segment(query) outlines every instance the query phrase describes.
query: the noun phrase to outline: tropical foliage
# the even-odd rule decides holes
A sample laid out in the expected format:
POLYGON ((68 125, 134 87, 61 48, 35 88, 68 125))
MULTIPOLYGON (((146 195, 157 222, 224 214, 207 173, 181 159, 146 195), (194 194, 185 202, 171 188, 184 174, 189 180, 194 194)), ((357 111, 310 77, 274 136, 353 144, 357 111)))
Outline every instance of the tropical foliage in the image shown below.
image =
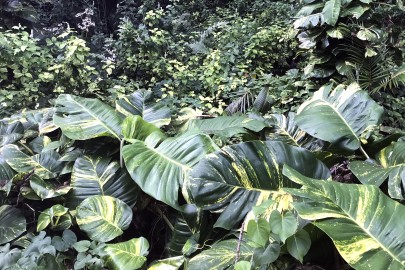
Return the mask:
POLYGON ((403 30, 404 7, 402 1, 301 1, 187 1, 76 1, 65 4, 61 1, 17 0, 0 4, 0 93, 3 118, 0 122, 0 270, 23 269, 244 269, 405 269, 404 207, 405 159, 405 124, 399 118, 404 111, 403 30))

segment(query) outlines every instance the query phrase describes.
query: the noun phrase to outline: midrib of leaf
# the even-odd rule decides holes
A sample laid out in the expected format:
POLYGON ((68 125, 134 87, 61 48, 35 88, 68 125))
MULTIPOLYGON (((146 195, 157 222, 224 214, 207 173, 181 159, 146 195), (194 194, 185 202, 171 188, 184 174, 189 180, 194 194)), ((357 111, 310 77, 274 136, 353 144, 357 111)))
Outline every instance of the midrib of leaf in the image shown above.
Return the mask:
POLYGON ((102 121, 95 115, 89 110, 85 107, 83 106, 74 99, 72 99, 72 100, 87 112, 96 120, 96 122, 102 123, 100 124, 113 134, 116 138, 120 139, 119 135, 115 133, 116 132, 111 129, 102 121))
POLYGON ((117 226, 109 220, 104 217, 101 215, 99 214, 101 213, 96 212, 93 210, 88 210, 89 212, 94 213, 94 216, 99 217, 103 220, 107 222, 107 223, 112 225, 114 227, 121 231, 123 230, 117 226))
POLYGON ((191 170, 192 168, 177 161, 167 156, 162 153, 157 151, 159 149, 155 148, 150 148, 146 145, 144 144, 148 149, 157 155, 160 156, 165 159, 172 163, 176 164, 177 165, 185 170, 191 170))

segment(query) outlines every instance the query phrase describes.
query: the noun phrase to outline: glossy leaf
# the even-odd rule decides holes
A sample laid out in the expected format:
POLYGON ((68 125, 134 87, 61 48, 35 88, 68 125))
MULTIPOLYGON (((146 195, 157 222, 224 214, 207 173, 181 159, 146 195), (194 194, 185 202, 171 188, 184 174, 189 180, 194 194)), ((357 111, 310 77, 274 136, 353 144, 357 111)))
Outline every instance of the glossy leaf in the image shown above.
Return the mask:
POLYGON ((102 242, 107 242, 121 235, 125 229, 129 228, 132 218, 132 211, 130 207, 120 200, 109 196, 92 196, 81 203, 76 209, 77 213, 76 219, 80 229, 87 233, 90 239, 102 242))
POLYGON ((326 2, 322 12, 323 13, 325 22, 330 25, 333 26, 335 25, 339 17, 341 6, 341 0, 330 0, 326 2))
POLYGON ((139 116, 129 116, 123 121, 122 126, 122 134, 126 140, 130 141, 133 139, 137 139, 143 141, 151 134, 154 132, 157 132, 162 133, 161 130, 152 124, 149 123, 144 120, 139 116))
POLYGON ((135 238, 125 242, 114 244, 107 244, 104 249, 107 256, 103 258, 109 269, 120 270, 133 270, 141 268, 146 262, 146 257, 148 253, 149 246, 148 242, 145 238, 141 237, 142 238, 135 238))
POLYGON ((284 187, 291 187, 296 185, 281 174, 281 169, 284 164, 290 165, 306 174, 315 178, 329 178, 329 171, 326 166, 315 158, 313 154, 306 150, 284 144, 280 142, 270 142, 252 141, 226 147, 205 157, 193 170, 182 192, 188 201, 195 204, 203 209, 222 213, 214 226, 229 229, 243 219, 253 206, 279 194, 279 190, 284 187))
POLYGON ((84 140, 104 136, 111 136, 119 139, 121 136, 121 126, 122 120, 119 114, 111 107, 96 99, 91 99, 74 96, 72 95, 63 94, 58 97, 55 104, 56 110, 53 119, 55 124, 61 128, 64 134, 71 139, 76 140, 84 140))
POLYGON ((9 123, 9 124, 2 122, 0 122, 0 147, 9 144, 13 143, 21 139, 24 135, 24 126, 20 123, 22 122, 16 121, 18 122, 9 123))
POLYGON ((300 128, 315 137, 330 142, 348 150, 357 150, 361 145, 359 137, 362 133, 371 129, 380 123, 383 110, 383 108, 370 98, 367 92, 361 90, 357 84, 352 84, 346 88, 342 85, 337 86, 332 92, 330 86, 325 86, 318 90, 311 99, 303 103, 298 110, 298 113, 295 119, 300 128))
POLYGON ((183 265, 184 261, 185 260, 183 256, 179 256, 175 257, 171 257, 166 259, 159 260, 152 263, 148 268, 148 270, 178 270, 183 265))
POLYGON ((113 161, 111 163, 111 158, 96 156, 84 156, 77 159, 73 167, 70 186, 73 188, 68 198, 68 203, 69 207, 73 208, 87 198, 96 195, 108 195, 117 198, 121 200, 131 207, 135 205, 139 189, 125 170, 120 168, 119 162, 113 161))
POLYGON ((152 94, 150 91, 140 90, 132 94, 124 97, 117 101, 116 105, 117 111, 121 113, 126 116, 137 115, 141 116, 144 120, 158 127, 164 126, 169 124, 171 120, 171 112, 169 108, 164 105, 160 103, 154 102, 152 99, 152 94))
POLYGON ((161 201, 173 207, 178 207, 178 192, 183 183, 194 165, 208 153, 216 150, 216 146, 208 136, 196 134, 189 134, 187 133, 177 137, 164 140, 159 146, 155 147, 149 146, 142 141, 134 140, 134 143, 123 147, 123 155, 127 169, 133 179, 141 188, 144 192, 161 201))
MULTIPOLYGON (((188 266, 188 270, 200 270, 213 269, 218 270, 227 269, 233 265, 235 261, 236 252, 238 243, 238 239, 232 239, 219 242, 215 244, 210 248, 193 257, 189 262, 188 266)), ((253 248, 249 246, 245 243, 241 241, 240 248, 240 255, 239 259, 249 261, 251 256, 253 255, 253 248)))
POLYGON ((303 189, 286 189, 286 191, 298 197, 306 199, 295 203, 294 207, 302 218, 317 222, 312 223, 325 232, 333 241, 336 247, 344 259, 355 269, 370 269, 370 265, 374 269, 403 269, 405 265, 405 235, 403 229, 405 225, 403 218, 405 214, 405 206, 389 198, 377 187, 369 185, 344 184, 332 181, 321 181, 308 178, 288 167, 284 167, 283 173, 296 183, 303 185, 303 189))
POLYGON ((267 126, 263 122, 258 120, 249 118, 245 116, 221 116, 216 118, 208 119, 193 119, 188 121, 187 125, 187 130, 195 130, 199 132, 227 137, 231 137, 236 135, 248 133, 249 130, 256 132, 258 132, 267 126))
POLYGON ((60 185, 59 183, 54 180, 44 180, 37 175, 33 175, 30 179, 30 185, 33 190, 42 200, 52 198, 58 197, 64 195, 66 195, 72 188, 72 187, 60 185))
POLYGON ((16 171, 20 173, 30 172, 34 170, 35 174, 44 179, 56 178, 58 172, 62 170, 63 163, 59 161, 60 156, 57 152, 53 151, 49 151, 32 156, 27 155, 21 151, 20 151, 18 147, 14 145, 6 145, 1 149, 1 153, 8 164, 16 171))
POLYGON ((4 244, 13 240, 19 236, 26 231, 26 220, 22 211, 12 206, 8 205, 0 206, 0 245, 4 244))
POLYGON ((379 186, 388 178, 388 190, 389 194, 392 198, 404 200, 405 176, 405 142, 396 142, 385 148, 378 153, 376 157, 378 164, 367 161, 354 161, 350 163, 350 169, 363 184, 369 184, 379 186))

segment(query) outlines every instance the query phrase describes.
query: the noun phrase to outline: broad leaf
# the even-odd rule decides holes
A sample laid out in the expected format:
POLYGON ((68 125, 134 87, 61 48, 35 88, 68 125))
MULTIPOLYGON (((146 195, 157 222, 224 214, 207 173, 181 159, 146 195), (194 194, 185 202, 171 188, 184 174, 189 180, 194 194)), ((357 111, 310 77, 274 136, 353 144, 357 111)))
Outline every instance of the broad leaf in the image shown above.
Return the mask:
POLYGON ((0 206, 0 245, 4 244, 11 241, 22 234, 26 229, 26 220, 22 211, 12 206, 8 205, 0 206))
POLYGON ((339 17, 341 6, 341 0, 330 0, 326 2, 322 12, 323 13, 325 22, 330 25, 333 26, 335 25, 339 17))
POLYGON ((125 115, 125 116, 138 115, 142 117, 146 121, 158 127, 169 124, 171 120, 171 112, 169 108, 164 105, 160 103, 156 103, 152 98, 152 93, 149 91, 139 90, 132 94, 124 97, 117 101, 116 105, 117 111, 125 115))
POLYGON ((106 256, 104 259, 105 262, 110 269, 119 270, 132 270, 141 268, 146 262, 146 257, 148 253, 149 246, 148 242, 145 238, 141 237, 142 238, 135 238, 125 242, 114 244, 107 244, 104 249, 106 256))
POLYGON ((61 196, 66 194, 73 188, 71 187, 62 185, 57 182, 58 181, 52 180, 44 180, 40 177, 37 175, 33 175, 30 179, 30 185, 32 189, 42 200, 61 196))
POLYGON ((128 171, 133 179, 141 188, 144 192, 161 201, 173 207, 178 207, 178 192, 184 181, 195 164, 208 153, 216 150, 216 146, 208 136, 196 134, 190 134, 186 133, 178 137, 165 139, 159 146, 155 147, 149 146, 142 141, 134 140, 134 144, 123 147, 123 155, 128 171))
POLYGON ((107 242, 121 235, 125 229, 129 228, 132 218, 132 211, 130 207, 120 200, 109 196, 92 196, 81 203, 76 209, 77 213, 76 219, 80 229, 87 233, 90 239, 102 242, 107 242))
POLYGON ((56 178, 57 173, 61 171, 63 167, 63 163, 59 161, 60 156, 57 152, 53 151, 49 151, 38 154, 33 156, 29 156, 24 153, 15 145, 6 145, 1 149, 1 153, 8 164, 16 171, 20 173, 29 172, 34 170, 35 174, 44 179, 56 178))
MULTIPOLYGON (((213 269, 217 270, 228 269, 234 264, 238 242, 238 239, 232 239, 219 242, 215 244, 210 248, 193 257, 189 262, 188 266, 188 270, 200 270, 213 269)), ((240 260, 245 260, 249 261, 251 256, 253 255, 253 248, 249 246, 243 241, 240 244, 240 260)))
POLYGON ((254 242, 255 246, 261 247, 265 246, 269 239, 270 231, 271 233, 269 222, 263 218, 260 218, 256 220, 250 220, 247 227, 247 233, 246 231, 247 236, 250 241, 254 242))
POLYGON ((119 139, 121 135, 121 126, 122 120, 119 114, 114 109, 100 101, 101 100, 78 97, 71 95, 61 94, 56 101, 56 111, 53 118, 55 124, 61 128, 64 134, 71 139, 76 140, 85 140, 102 136, 111 136, 119 139))
POLYGON ((208 119, 195 119, 189 120, 186 126, 188 130, 196 130, 203 133, 217 135, 227 137, 231 137, 239 134, 243 134, 248 133, 248 129, 257 133, 267 126, 263 122, 258 120, 249 118, 245 116, 221 116, 216 118, 208 119))
POLYGON ((0 122, 0 147, 9 144, 16 142, 24 136, 24 128, 21 122, 17 121, 9 124, 2 122, 0 122))
POLYGON ((115 161, 111 162, 111 158, 95 156, 84 156, 77 159, 73 167, 70 185, 73 189, 68 198, 68 204, 70 208, 74 208, 85 199, 91 196, 98 195, 108 195, 120 199, 132 208, 135 204, 139 190, 137 186, 125 170, 120 168, 120 165, 115 161))
POLYGON ((14 177, 15 173, 13 170, 7 163, 1 155, 0 156, 0 191, 3 191, 8 195, 11 189, 12 185, 12 178, 14 177))
POLYGON ((385 148, 378 153, 376 157, 378 164, 372 163, 368 161, 354 161, 350 163, 350 169, 363 184, 369 184, 379 186, 388 178, 388 190, 389 194, 392 198, 404 200, 405 176, 405 142, 396 142, 385 148))
POLYGON ((318 90, 310 100, 303 103, 300 107, 297 115, 295 119, 300 128, 315 137, 330 142, 348 150, 357 150, 361 145, 359 136, 363 133, 370 130, 380 123, 383 110, 383 108, 370 98, 367 92, 361 90, 357 84, 352 84, 345 89, 343 85, 338 85, 331 93, 331 86, 325 86, 318 90))
POLYGON ((269 222, 271 229, 271 231, 279 236, 282 242, 285 242, 287 238, 294 234, 296 231, 298 227, 298 223, 297 219, 291 212, 287 212, 282 214, 279 211, 275 210, 271 213, 270 217, 269 222))
POLYGON ((310 248, 311 244, 311 240, 309 235, 305 230, 301 229, 295 233, 295 234, 288 238, 286 243, 287 245, 287 249, 288 251, 291 255, 302 263, 303 262, 303 258, 308 252, 310 248))
POLYGON ((295 29, 306 28, 311 28, 319 25, 323 25, 325 21, 324 22, 324 17, 323 13, 316 13, 297 19, 293 24, 295 29))
POLYGON ((179 256, 175 257, 171 257, 167 259, 159 260, 152 263, 148 268, 148 270, 177 270, 183 265, 184 261, 184 257, 182 256, 179 256))
POLYGON ((306 150, 284 144, 280 142, 270 142, 252 141, 226 147, 205 157, 193 170, 188 180, 183 193, 189 201, 204 209, 222 213, 214 226, 230 229, 236 224, 250 211, 253 206, 277 195, 282 187, 290 187, 296 185, 281 174, 281 169, 284 164, 292 166, 307 175, 316 178, 329 178, 329 170, 324 164, 316 159, 313 154, 306 150))
POLYGON ((144 141, 149 135, 155 132, 163 133, 161 131, 161 130, 154 125, 147 122, 139 116, 129 116, 123 121, 122 128, 122 134, 125 139, 129 141, 135 139, 144 141))
POLYGON ((308 178, 288 167, 284 167, 283 173, 296 183, 303 185, 303 189, 289 189, 285 191, 306 200, 294 203, 294 207, 302 218, 317 222, 313 223, 331 237, 336 247, 344 259, 355 269, 370 269, 370 265, 374 269, 403 269, 405 265, 405 235, 403 229, 405 222, 403 218, 405 214, 405 206, 389 198, 377 187, 369 185, 344 184, 332 181, 321 181, 308 178))

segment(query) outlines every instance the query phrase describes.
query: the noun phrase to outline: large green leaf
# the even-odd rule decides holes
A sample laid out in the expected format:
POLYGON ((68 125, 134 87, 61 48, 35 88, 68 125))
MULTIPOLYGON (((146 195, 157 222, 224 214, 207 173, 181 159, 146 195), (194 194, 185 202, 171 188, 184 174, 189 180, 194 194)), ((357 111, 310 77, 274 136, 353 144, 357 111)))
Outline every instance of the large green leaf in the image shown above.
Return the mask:
POLYGON ((173 207, 178 207, 178 192, 184 181, 195 164, 208 153, 216 150, 216 146, 208 136, 204 135, 186 133, 177 137, 164 140, 159 146, 155 147, 150 146, 143 142, 135 139, 133 144, 123 147, 123 156, 129 173, 136 183, 140 186, 143 191, 156 199, 164 202, 173 207))
POLYGON ((163 133, 161 131, 161 130, 154 125, 147 122, 142 118, 140 116, 136 115, 137 116, 130 116, 126 118, 123 122, 122 127, 122 134, 125 139, 129 141, 134 140, 132 139, 144 140, 151 134, 155 132, 163 133))
POLYGON ((369 184, 379 186, 388 178, 388 190, 389 194, 392 198, 404 200, 405 176, 405 142, 396 142, 385 148, 378 153, 376 157, 378 164, 367 161, 354 161, 350 163, 350 169, 363 184, 369 184))
POLYGON ((26 229, 26 220, 22 211, 12 206, 8 205, 0 206, 0 245, 4 244, 11 241, 22 234, 26 229))
POLYGON ((331 237, 336 247, 344 259, 355 269, 405 269, 405 239, 404 226, 405 206, 387 197, 378 187, 370 185, 364 185, 344 184, 332 181, 321 181, 308 178, 302 175, 293 169, 284 166, 283 173, 296 183, 304 185, 302 189, 291 189, 285 190, 294 195, 306 199, 299 202, 294 203, 294 207, 302 218, 317 222, 313 223, 331 237))
MULTIPOLYGON (((233 269, 229 268, 235 263, 235 257, 237 252, 238 240, 236 239, 232 239, 219 242, 213 245, 210 249, 206 250, 195 256, 190 260, 188 266, 188 270, 204 270, 208 269, 212 270, 233 269)), ((240 255, 239 259, 249 261, 255 249, 251 247, 242 241, 240 245, 239 253, 240 255)))
POLYGON ((17 121, 9 124, 2 122, 0 122, 0 147, 9 144, 16 142, 24 136, 24 128, 21 122, 17 121))
POLYGON ((107 244, 104 249, 106 256, 104 259, 105 262, 110 269, 119 270, 133 270, 141 268, 145 264, 146 260, 146 255, 148 254, 149 244, 145 238, 141 237, 139 238, 135 238, 125 242, 114 244, 107 244))
POLYGON ((341 0, 330 0, 326 2, 322 12, 323 13, 325 22, 330 25, 334 26, 336 23, 339 17, 341 6, 341 0))
POLYGON ((166 259, 155 261, 148 267, 148 270, 177 270, 183 265, 184 261, 185 260, 183 256, 178 256, 176 257, 171 257, 166 259))
POLYGON ((243 134, 248 133, 248 130, 258 132, 267 126, 263 122, 258 120, 249 118, 245 116, 221 116, 216 118, 208 119, 195 119, 189 120, 186 126, 187 130, 196 130, 203 133, 208 134, 212 134, 227 137, 231 137, 239 134, 243 134))
POLYGON ((68 193, 72 188, 73 187, 66 186, 61 184, 54 180, 44 180, 40 177, 37 175, 33 175, 30 179, 30 185, 32 189, 42 200, 56 197, 64 195, 68 193))
POLYGON ((77 212, 76 219, 80 229, 87 233, 90 239, 102 242, 107 242, 121 235, 124 230, 128 228, 132 220, 132 211, 130 207, 120 200, 109 196, 102 196, 93 196, 83 201, 77 208, 77 212))
POLYGON ((24 153, 15 145, 10 144, 5 146, 1 149, 1 153, 8 164, 16 171, 20 173, 30 172, 34 170, 35 174, 44 179, 56 178, 57 173, 61 171, 63 167, 63 163, 59 161, 60 156, 57 152, 53 151, 47 151, 33 156, 29 156, 24 153))
POLYGON ((170 109, 163 104, 153 101, 151 91, 139 90, 132 94, 124 97, 118 100, 116 104, 117 111, 118 111, 126 116, 137 115, 141 116, 144 120, 148 122, 153 124, 158 127, 169 124, 171 120, 171 114, 170 109))
POLYGON ((84 98, 66 94, 61 94, 56 101, 56 110, 53 119, 55 124, 61 128, 64 134, 71 139, 76 140, 85 140, 102 136, 111 136, 119 139, 121 135, 121 126, 122 120, 119 114, 114 109, 100 101, 101 100, 84 98))
POLYGON ((121 169, 119 163, 115 161, 111 162, 111 158, 107 157, 93 156, 84 156, 77 159, 74 164, 72 172, 70 185, 73 189, 69 195, 68 202, 69 207, 73 208, 90 196, 99 195, 108 195, 120 199, 132 208, 135 204, 139 190, 137 186, 125 170, 126 169, 121 169))
POLYGON ((13 170, 7 163, 1 155, 0 156, 0 191, 4 191, 6 194, 7 196, 10 191, 12 186, 12 178, 14 177, 15 173, 13 170))
POLYGON ((381 117, 383 112, 383 108, 370 98, 367 92, 361 90, 357 84, 353 83, 346 88, 342 85, 337 86, 331 93, 331 86, 325 86, 318 90, 310 100, 305 102, 301 105, 295 118, 296 122, 300 128, 315 137, 338 145, 343 148, 350 150, 357 150, 361 145, 359 137, 361 134, 373 128, 380 123, 381 117))
POLYGON ((242 219, 251 209, 254 205, 268 199, 277 194, 282 187, 290 187, 296 185, 281 174, 281 168, 285 163, 301 171, 306 175, 316 178, 329 178, 329 169, 321 162, 315 158, 313 154, 304 149, 287 145, 281 142, 272 142, 252 141, 226 147, 205 157, 193 170, 185 186, 185 197, 191 202, 204 209, 222 213, 214 226, 230 229, 242 219))

